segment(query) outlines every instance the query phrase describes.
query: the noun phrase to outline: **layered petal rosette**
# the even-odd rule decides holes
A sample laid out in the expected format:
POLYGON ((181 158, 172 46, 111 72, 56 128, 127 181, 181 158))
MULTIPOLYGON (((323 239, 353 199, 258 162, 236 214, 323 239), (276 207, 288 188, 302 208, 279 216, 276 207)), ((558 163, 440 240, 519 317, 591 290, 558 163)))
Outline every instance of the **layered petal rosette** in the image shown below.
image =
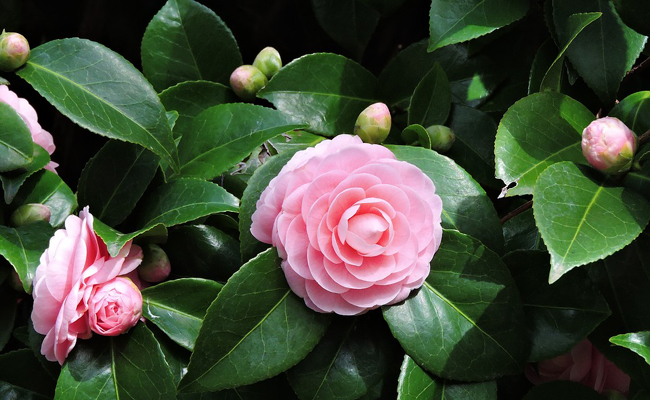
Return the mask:
POLYGON ((404 300, 412 290, 421 286, 430 271, 429 263, 440 244, 442 234, 441 221, 442 201, 436 194, 433 182, 416 166, 396 159, 392 152, 379 145, 365 144, 357 136, 341 135, 303 151, 297 152, 263 192, 252 217, 252 233, 258 240, 275 245, 282 260, 282 267, 291 288, 311 308, 320 312, 333 312, 344 315, 357 315, 378 307, 404 300))

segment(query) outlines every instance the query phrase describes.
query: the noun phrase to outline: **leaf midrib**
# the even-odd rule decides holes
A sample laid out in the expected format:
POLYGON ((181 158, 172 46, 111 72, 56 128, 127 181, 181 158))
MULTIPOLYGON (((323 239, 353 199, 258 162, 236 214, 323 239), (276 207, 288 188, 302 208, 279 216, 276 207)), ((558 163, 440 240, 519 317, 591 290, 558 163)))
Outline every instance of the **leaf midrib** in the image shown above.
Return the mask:
POLYGON ((323 96, 327 96, 346 99, 367 102, 373 102, 377 99, 367 98, 362 98, 354 96, 343 95, 334 93, 326 93, 305 91, 293 90, 274 90, 270 87, 267 91, 261 92, 258 97, 264 98, 276 94, 293 94, 306 95, 323 96))
POLYGON ((599 184, 597 192, 593 196, 584 213, 574 234, 573 238, 572 238, 562 259, 558 266, 564 267, 566 259, 570 251, 573 246, 580 231, 582 226, 586 220, 588 214, 595 203, 598 197, 603 190, 603 186, 599 184))

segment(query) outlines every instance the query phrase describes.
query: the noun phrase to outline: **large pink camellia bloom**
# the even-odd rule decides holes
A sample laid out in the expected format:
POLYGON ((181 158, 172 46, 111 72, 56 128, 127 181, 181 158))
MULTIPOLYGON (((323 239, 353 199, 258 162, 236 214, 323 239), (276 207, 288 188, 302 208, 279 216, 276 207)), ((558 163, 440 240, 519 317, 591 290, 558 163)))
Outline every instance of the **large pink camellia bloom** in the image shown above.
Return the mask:
POLYGON ((139 247, 128 242, 116 257, 111 257, 103 241, 93 231, 93 217, 86 206, 79 216, 70 215, 65 222, 65 229, 59 229, 51 239, 48 248, 43 254, 35 274, 33 291, 34 303, 31 317, 35 331, 46 336, 40 349, 47 359, 62 364, 76 343, 77 338, 86 339, 92 336, 91 325, 87 311, 92 302, 94 308, 101 303, 91 297, 96 293, 96 287, 101 287, 115 278, 133 271, 142 262, 142 251, 139 247))
POLYGON ((568 353, 552 359, 538 362, 536 371, 531 365, 524 371, 528 379, 535 385, 558 380, 567 380, 581 383, 592 388, 600 393, 611 391, 616 391, 624 395, 628 394, 630 383, 630 377, 623 372, 614 364, 605 358, 589 340, 586 339, 577 345, 568 353))
MULTIPOLYGON (((51 155, 55 151, 55 147, 52 135, 41 127, 38 121, 38 117, 35 110, 26 99, 20 98, 5 85, 0 85, 0 101, 9 105, 20 115, 30 130, 33 141, 42 147, 51 155)), ((44 168, 56 173, 55 168, 59 165, 51 160, 44 168)))
POLYGON ((356 315, 378 307, 404 300, 412 290, 421 286, 430 271, 429 263, 440 244, 442 234, 441 221, 442 203, 430 178, 412 164, 400 161, 385 147, 363 143, 358 136, 340 135, 331 140, 326 140, 313 147, 296 153, 262 193, 252 218, 251 232, 258 240, 275 245, 282 260, 282 267, 291 288, 311 308, 320 312, 333 312, 344 315, 356 315))

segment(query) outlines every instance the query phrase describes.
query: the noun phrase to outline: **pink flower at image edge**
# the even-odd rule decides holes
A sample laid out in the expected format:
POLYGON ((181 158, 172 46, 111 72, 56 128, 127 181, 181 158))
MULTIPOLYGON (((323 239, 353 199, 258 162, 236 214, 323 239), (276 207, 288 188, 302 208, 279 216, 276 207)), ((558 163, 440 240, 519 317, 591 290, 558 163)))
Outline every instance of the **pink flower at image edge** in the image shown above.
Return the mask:
POLYGON ((291 289, 313 310, 348 315, 358 315, 383 305, 393 304, 406 299, 410 292, 422 285, 430 270, 429 264, 440 243, 442 234, 441 221, 442 203, 430 178, 414 165, 396 159, 392 152, 382 146, 363 143, 358 136, 340 135, 331 140, 326 140, 313 147, 296 153, 262 193, 252 218, 251 232, 258 240, 275 245, 282 260, 281 265, 291 289))
MULTIPOLYGON (((37 144, 42 147, 51 155, 55 152, 55 147, 52 135, 48 131, 44 130, 38 122, 38 117, 35 110, 26 99, 17 97, 17 94, 10 90, 7 85, 0 85, 0 101, 9 105, 20 115, 30 130, 33 141, 37 144)), ((50 161, 44 168, 56 173, 57 163, 50 161)))
MULTIPOLYGON (((59 229, 50 240, 49 246, 42 255, 33 280, 33 290, 34 304, 31 316, 35 331, 46 336, 40 349, 47 359, 62 364, 76 343, 77 338, 86 339, 91 336, 93 326, 89 319, 88 311, 90 306, 98 301, 92 298, 97 289, 118 277, 132 272, 142 262, 142 249, 128 241, 116 257, 110 256, 104 243, 93 231, 93 217, 86 206, 80 213, 79 217, 72 215, 65 220, 65 229, 59 229)), ((121 328, 129 329, 120 323, 121 328)))
POLYGON ((590 387, 600 393, 611 391, 616 391, 626 396, 629 390, 630 382, 630 377, 619 369, 616 365, 605 358, 589 340, 585 339, 574 347, 569 353, 551 359, 538 362, 536 370, 529 364, 524 372, 526 376, 534 385, 559 380, 567 380, 577 382, 590 387))

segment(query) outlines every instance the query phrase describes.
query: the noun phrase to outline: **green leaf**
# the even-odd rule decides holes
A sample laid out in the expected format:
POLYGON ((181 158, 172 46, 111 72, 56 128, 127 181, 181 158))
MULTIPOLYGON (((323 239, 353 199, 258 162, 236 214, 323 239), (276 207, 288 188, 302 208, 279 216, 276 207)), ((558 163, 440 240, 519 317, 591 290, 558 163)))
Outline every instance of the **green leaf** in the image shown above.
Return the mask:
POLYGON ((500 252, 503 247, 503 236, 500 222, 492 203, 478 183, 473 180, 471 176, 450 159, 431 150, 407 146, 387 146, 399 160, 410 162, 421 169, 434 183, 437 195, 441 197, 443 206, 442 219, 442 228, 455 229, 479 239, 486 245, 495 251, 500 252))
POLYGON ((560 92, 564 68, 564 57, 566 51, 578 35, 590 24, 602 16, 602 13, 598 12, 594 13, 584 13, 571 15, 567 21, 567 34, 568 39, 547 71, 540 85, 540 91, 549 90, 560 92))
POLYGON ((5 79, 6 78, 0 77, 0 85, 10 85, 10 82, 5 79))
POLYGON ((103 240, 107 247, 108 251, 111 256, 115 257, 126 243, 127 242, 134 239, 139 236, 150 235, 161 233, 166 236, 167 231, 164 225, 158 224, 146 227, 131 233, 124 234, 114 229, 95 218, 94 221, 94 232, 103 240))
POLYGON ((610 342, 612 343, 629 349, 641 356, 646 362, 650 364, 650 331, 644 331, 642 332, 630 333, 618 335, 610 338, 610 342))
POLYGON ((517 215, 503 224, 504 244, 504 253, 508 253, 517 250, 534 250, 545 249, 544 245, 535 222, 532 208, 517 215))
POLYGON ((31 293, 32 287, 32 281, 42 253, 47 249, 50 239, 54 233, 54 229, 46 222, 40 221, 35 223, 30 224, 17 228, 12 228, 4 226, 0 226, 0 255, 4 256, 14 268, 18 274, 24 288, 27 293, 31 293))
POLYGON ((179 392, 215 391, 253 383, 276 375, 288 369, 304 358, 318 342, 325 331, 330 319, 328 315, 316 313, 305 306, 304 301, 291 292, 280 266, 276 251, 272 249, 261 254, 243 266, 226 284, 208 310, 199 334, 187 373, 179 385, 179 392))
POLYGON ((602 178, 589 176, 593 170, 586 167, 581 168, 571 162, 562 162, 551 165, 540 175, 534 190, 534 214, 538 227, 551 256, 551 270, 549 276, 549 283, 553 283, 572 268, 602 259, 628 245, 640 234, 650 219, 650 203, 639 195, 625 188, 609 186, 602 178))
POLYGON ((11 334, 14 328, 14 323, 16 315, 17 304, 17 300, 16 292, 14 291, 7 285, 2 286, 0 281, 0 352, 5 346, 11 337, 11 334))
POLYGON ((546 281, 549 271, 549 254, 541 251, 516 251, 505 256, 503 260, 511 271, 521 294, 529 337, 532 345, 528 358, 529 362, 547 360, 569 352, 574 346, 582 341, 604 320, 611 314, 606 301, 583 270, 575 270, 551 286, 546 281))
POLYGON ((284 66, 271 80, 268 85, 258 93, 258 97, 268 100, 280 111, 299 122, 309 123, 311 132, 328 136, 333 136, 343 133, 352 133, 355 122, 360 112, 376 101, 376 93, 377 80, 374 75, 355 62, 339 55, 324 53, 317 53, 301 57, 284 66))
POLYGON ((34 144, 33 160, 28 164, 16 170, 0 174, 0 180, 2 183, 4 194, 4 199, 7 204, 11 203, 22 185, 28 178, 49 163, 50 160, 48 152, 38 145, 34 144))
POLYGON ((321 142, 324 138, 320 136, 312 134, 308 132, 300 130, 289 132, 277 136, 268 140, 268 143, 279 153, 290 151, 302 150, 308 147, 312 147, 321 142))
POLYGON ((439 63, 435 63, 431 70, 424 76, 416 88, 411 99, 408 112, 408 124, 418 124, 427 127, 434 125, 440 125, 444 124, 448 117, 451 106, 451 91, 447 77, 444 71, 439 63))
POLYGON ((159 98, 167 110, 174 110, 178 112, 178 118, 173 129, 174 137, 181 137, 191 129, 192 120, 203 111, 210 107, 221 104, 237 102, 237 98, 230 88, 218 83, 206 81, 187 81, 168 88, 159 94, 159 98))
POLYGON ((152 334, 144 324, 140 323, 128 333, 114 337, 104 337, 97 335, 90 340, 79 340, 63 367, 56 386, 56 399, 96 399, 169 400, 176 399, 176 393, 171 372, 159 345, 152 334))
POLYGON ((208 225, 184 225, 170 230, 169 237, 164 249, 170 260, 173 276, 180 277, 194 277, 210 279, 220 281, 225 281, 242 266, 239 248, 239 242, 227 234, 216 228, 208 225))
POLYGON ((497 255, 474 239, 455 231, 445 230, 441 246, 431 264, 431 271, 420 291, 402 303, 383 308, 384 317, 393 333, 409 356, 429 372, 446 379, 479 381, 522 372, 528 349, 523 326, 524 318, 522 306, 515 283, 506 267, 497 255))
POLYGON ((431 149, 431 139, 426 129, 421 125, 417 124, 413 124, 408 126, 402 131, 401 136, 403 141, 407 144, 415 146, 418 145, 426 149, 431 149))
POLYGON ((647 22, 650 18, 650 4, 643 0, 613 0, 612 3, 613 3, 618 14, 622 20, 626 25, 642 35, 650 36, 650 28, 647 22))
POLYGON ((485 113, 477 109, 460 105, 453 105, 448 125, 454 132, 456 139, 450 150, 445 153, 462 167, 479 183, 488 187, 500 187, 500 183, 495 178, 494 173, 495 169, 494 158, 494 144, 497 126, 493 119, 485 113))
POLYGON ((0 172, 11 171, 29 164, 32 160, 34 149, 34 145, 29 128, 18 113, 8 104, 0 101, 0 172))
POLYGON ((144 73, 157 91, 161 91, 180 82, 194 80, 205 80, 228 84, 231 72, 243 63, 236 41, 231 32, 221 19, 209 8, 192 0, 169 0, 148 25, 143 38, 141 53, 144 73))
POLYGON ((139 144, 157 154, 176 169, 178 162, 176 150, 164 108, 150 84, 139 71, 118 54, 97 43, 77 38, 50 41, 32 50, 29 62, 16 73, 31 85, 63 114, 82 127, 106 137, 139 144))
POLYGON ((179 145, 179 155, 181 162, 181 176, 194 176, 204 179, 212 179, 236 164, 267 140, 280 134, 295 129, 307 127, 303 124, 296 124, 288 117, 279 111, 264 107, 248 104, 225 104, 212 107, 199 114, 194 120, 190 131, 184 134, 179 145))
POLYGON ((54 392, 54 381, 45 371, 30 349, 21 349, 0 355, 0 398, 6 399, 35 400, 43 400, 52 399, 54 392))
POLYGON ((166 362, 173 376, 173 381, 175 386, 179 383, 187 370, 191 353, 173 341, 154 324, 148 324, 147 326, 151 331, 160 346, 166 362))
POLYGON ((207 309, 217 296, 223 285, 214 281, 195 278, 185 278, 161 283, 143 290, 143 316, 156 325, 174 341, 188 350, 192 351, 207 309))
POLYGON ((65 220, 77 207, 77 200, 75 195, 65 182, 56 173, 46 170, 41 170, 26 180, 13 200, 12 207, 17 207, 24 204, 33 203, 38 203, 46 205, 50 210, 51 214, 49 223, 54 227, 60 226, 65 220))
POLYGON ((645 45, 647 38, 635 32, 622 23, 611 2, 607 0, 577 0, 571 1, 553 0, 553 19, 559 40, 562 46, 566 45, 570 40, 574 32, 570 18, 573 14, 582 13, 598 12, 602 13, 602 17, 584 29, 568 48, 566 53, 572 64, 587 84, 598 96, 604 102, 613 102, 616 97, 621 80, 632 67, 645 45))
POLYGON ((397 400, 497 400, 497 389, 495 381, 472 383, 450 382, 431 376, 413 361, 411 357, 405 355, 401 368, 397 389, 398 393, 397 400))
POLYGON ((110 226, 114 226, 122 222, 133 210, 153 178, 158 168, 159 157, 142 147, 119 141, 109 141, 102 148, 85 166, 81 174, 78 185, 78 196, 80 205, 89 206, 91 211, 94 216, 110 226))
POLYGON ((351 53, 356 59, 360 59, 380 19, 380 15, 378 11, 370 5, 358 0, 311 0, 312 7, 317 20, 320 25, 331 38, 351 53))
POLYGON ((516 103, 504 115, 498 127, 495 144, 496 175, 508 186, 516 182, 516 186, 508 190, 507 196, 531 194, 537 178, 549 165, 561 161, 572 161, 580 163, 587 163, 582 153, 580 144, 583 130, 595 117, 583 105, 567 96, 553 92, 531 94, 516 103))
POLYGON ((384 377, 390 365, 390 349, 392 337, 381 320, 382 326, 378 326, 376 322, 366 316, 356 318, 340 317, 334 320, 323 338, 309 355, 286 373, 292 387, 300 399, 335 399, 342 400, 347 399, 354 400, 364 395, 384 377))
MULTIPOLYGON (((557 59, 558 54, 558 50, 553 39, 548 37, 542 44, 537 51, 534 58, 529 75, 528 88, 527 94, 535 93, 540 91, 541 84, 547 74, 549 69, 557 59)), ((560 79, 564 76, 561 73, 560 79)), ((564 73, 561 69, 559 72, 564 73)), ((561 64, 564 65, 563 61, 561 64)))
POLYGON ((568 381, 556 381, 546 383, 536 386, 525 396, 523 400, 546 400, 550 399, 557 400, 573 400, 577 399, 584 400, 605 400, 605 398, 599 394, 593 389, 580 383, 568 381))
POLYGON ((428 51, 433 51, 441 47, 470 40, 485 35, 524 17, 528 10, 528 2, 524 0, 472 0, 460 2, 452 0, 432 0, 431 4, 429 24, 430 35, 428 51))
POLYGON ((618 118, 628 126, 632 130, 639 135, 641 135, 650 129, 650 91, 641 91, 630 95, 625 98, 614 107, 609 114, 609 116, 618 118))

